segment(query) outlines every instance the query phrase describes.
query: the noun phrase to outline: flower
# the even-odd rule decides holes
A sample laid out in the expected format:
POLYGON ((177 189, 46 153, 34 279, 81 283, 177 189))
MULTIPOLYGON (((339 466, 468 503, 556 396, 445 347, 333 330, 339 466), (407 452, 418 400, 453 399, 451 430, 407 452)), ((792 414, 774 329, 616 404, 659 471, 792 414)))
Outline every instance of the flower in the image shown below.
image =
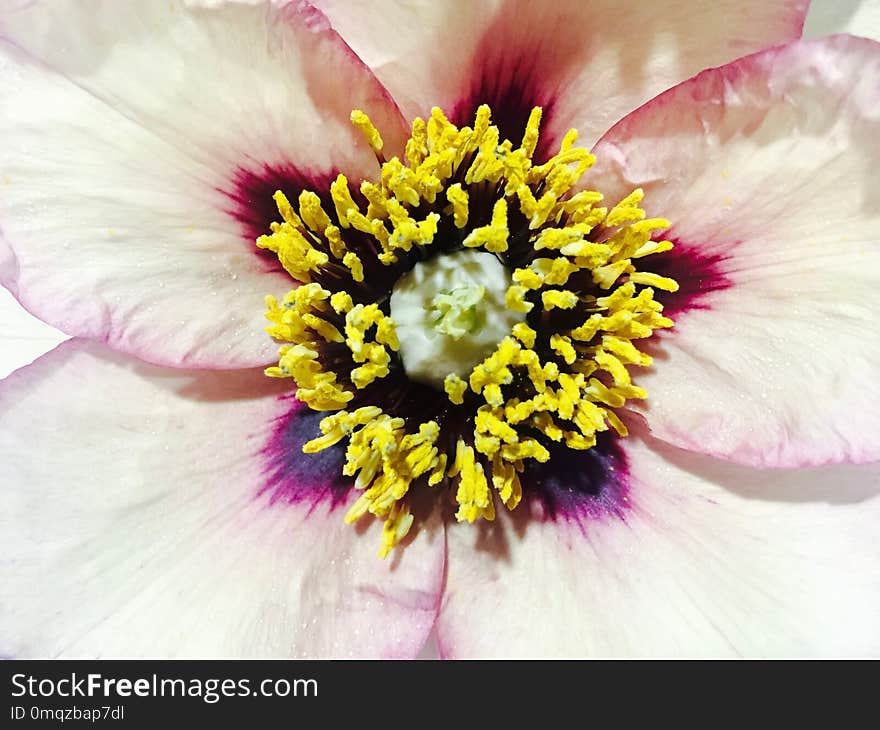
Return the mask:
MULTIPOLYGON (((39 3, 9 9, 0 20, 4 147, 0 151, 0 279, 33 313, 79 337, 0 383, 4 472, 2 652, 29 655, 414 655, 434 625, 444 655, 852 654, 877 651, 878 553, 870 534, 878 511, 877 335, 870 296, 877 269, 880 202, 870 180, 877 161, 879 46, 850 36, 798 42, 805 7, 800 2, 687 4, 554 3, 352 4, 317 4, 39 3), (441 107, 457 125, 468 123, 488 103, 502 139, 521 139, 535 105, 544 109, 535 160, 550 158, 572 126, 597 160, 582 182, 616 203, 641 188, 645 215, 672 222, 661 238, 675 244, 647 270, 680 286, 656 296, 675 325, 649 338, 652 368, 630 368, 649 398, 627 402, 626 439, 602 433, 596 447, 522 468, 522 502, 490 523, 457 523, 429 489, 412 506, 413 528, 385 561, 374 556, 382 522, 342 523, 354 500, 340 445, 303 455, 323 416, 292 397, 288 383, 264 377, 275 346, 263 332, 263 294, 283 303, 290 276, 252 243, 280 219, 273 192, 329 194, 331 181, 376 179, 374 127, 386 157, 403 152, 409 120, 441 107)), ((448 336, 473 329, 489 285, 473 282, 436 294, 436 312, 448 336)))

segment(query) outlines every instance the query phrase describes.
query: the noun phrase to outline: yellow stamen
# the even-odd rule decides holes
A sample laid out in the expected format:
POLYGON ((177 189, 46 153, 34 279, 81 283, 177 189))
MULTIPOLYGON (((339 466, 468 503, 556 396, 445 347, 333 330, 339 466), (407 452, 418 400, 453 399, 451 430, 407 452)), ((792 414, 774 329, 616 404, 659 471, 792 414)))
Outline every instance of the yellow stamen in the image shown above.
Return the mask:
POLYGON ((503 198, 495 202, 491 223, 486 226, 475 229, 464 239, 463 245, 467 247, 481 247, 490 252, 497 253, 506 251, 508 247, 507 203, 503 198))
POLYGON ((351 195, 347 179, 341 172, 330 186, 331 194, 339 223, 342 228, 347 228, 351 225, 348 221, 348 216, 350 211, 357 213, 361 212, 351 195))
POLYGON ((457 228, 462 228, 467 224, 468 216, 468 208, 469 196, 467 192, 463 190, 460 183, 456 183, 447 189, 447 199, 451 204, 454 217, 454 223, 457 228))
POLYGON ((307 227, 316 233, 323 234, 325 230, 330 224, 330 220, 325 211, 323 210, 320 199, 314 192, 308 191, 302 191, 299 198, 300 210, 300 217, 307 227))
POLYGON ((372 149, 378 154, 382 151, 384 144, 381 135, 368 116, 363 111, 355 109, 351 113, 351 121, 364 137, 372 149))
MULTIPOLYGON (((557 153, 538 166, 532 162, 540 138, 541 108, 532 109, 519 146, 501 138, 488 106, 481 105, 471 127, 457 127, 436 107, 427 120, 415 118, 403 158, 384 159, 382 137, 365 112, 355 109, 350 118, 382 163, 378 179, 360 184, 365 210, 354 200, 346 176, 339 174, 329 187, 334 210, 326 212, 314 191, 300 193, 297 210, 280 190, 273 196, 281 218, 256 244, 277 254, 284 268, 302 284, 279 301, 267 296, 268 333, 281 342, 278 365, 265 370, 269 376, 294 378, 298 398, 317 411, 335 411, 320 422, 321 435, 302 447, 309 454, 347 442, 343 474, 354 477, 359 496, 345 515, 350 523, 369 513, 384 521, 380 553, 383 558, 410 532, 413 522, 408 493, 415 483, 453 488, 458 520, 494 519, 496 498, 513 510, 524 496, 520 476, 528 460, 547 462, 551 443, 577 450, 594 448, 599 432, 628 433, 618 413, 629 400, 647 398, 647 392, 632 383, 631 367, 650 367, 653 359, 633 343, 673 324, 654 297, 656 291, 675 292, 679 286, 671 278, 638 269, 642 259, 672 249, 672 242, 654 238, 671 225, 664 218, 646 218, 641 188, 607 208, 599 191, 576 190, 581 177, 594 161, 593 154, 578 146, 575 129, 564 135, 557 153), (382 300, 364 302, 376 265, 399 266, 426 256, 439 237, 451 235, 465 247, 491 252, 512 269, 504 306, 525 316, 466 377, 446 376, 444 413, 459 413, 449 422, 473 424, 471 433, 441 434, 446 417, 420 422, 386 413, 380 405, 361 405, 376 381, 402 371, 396 326, 382 300), (357 396, 360 408, 345 410, 357 396)), ((441 292, 432 301, 444 319, 443 331, 458 339, 470 333, 449 317, 456 296, 441 292)))
POLYGON ((445 391, 453 404, 459 405, 463 403, 463 398, 467 388, 467 382, 463 380, 458 376, 454 374, 450 374, 445 377, 444 385, 445 391))
POLYGON ((508 288, 506 295, 506 306, 513 311, 526 313, 532 310, 534 304, 525 300, 525 296, 527 292, 526 288, 522 286, 512 286, 508 288))

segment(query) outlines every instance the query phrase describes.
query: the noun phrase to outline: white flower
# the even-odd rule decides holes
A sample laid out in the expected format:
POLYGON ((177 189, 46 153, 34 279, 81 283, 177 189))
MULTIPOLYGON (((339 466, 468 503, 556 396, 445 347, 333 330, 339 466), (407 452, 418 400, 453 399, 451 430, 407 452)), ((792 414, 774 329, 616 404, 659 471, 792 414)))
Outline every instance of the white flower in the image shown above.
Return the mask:
POLYGON ((873 298, 879 268, 880 44, 848 36, 799 42, 803 2, 499 3, 303 2, 292 4, 83 2, 5 3, 0 23, 0 279, 30 311, 78 338, 0 382, 2 489, 0 587, 0 653, 19 655, 412 656, 435 625, 443 655, 713 655, 860 654, 877 652, 880 419, 880 345, 873 298), (486 528, 456 523, 430 500, 410 538, 384 562, 374 557, 379 524, 348 528, 338 507, 353 502, 337 450, 302 455, 320 419, 261 372, 276 354, 263 329, 263 295, 285 293, 290 278, 252 244, 277 216, 272 192, 324 191, 340 170, 353 180, 377 175, 374 153, 348 121, 352 108, 367 109, 390 150, 401 152, 409 120, 439 105, 461 123, 483 102, 491 105, 504 135, 516 140, 533 105, 544 106, 541 156, 573 126, 598 159, 586 179, 613 201, 642 186, 647 213, 672 220, 665 270, 682 288, 663 299, 677 326, 650 343, 655 365, 637 376, 649 394, 627 437, 524 477, 524 503, 486 528))

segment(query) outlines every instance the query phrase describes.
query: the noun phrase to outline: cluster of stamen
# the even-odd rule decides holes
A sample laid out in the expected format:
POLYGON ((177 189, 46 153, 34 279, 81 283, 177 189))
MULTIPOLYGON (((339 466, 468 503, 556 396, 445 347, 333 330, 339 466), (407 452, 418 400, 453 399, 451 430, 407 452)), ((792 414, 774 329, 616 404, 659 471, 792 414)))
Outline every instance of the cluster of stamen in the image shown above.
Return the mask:
MULTIPOLYGON (((362 111, 351 116, 382 163, 379 183, 364 181, 354 195, 342 174, 329 186, 334 211, 325 211, 315 192, 300 193, 297 212, 282 191, 274 195, 282 219, 257 244, 274 252, 290 275, 304 283, 279 301, 267 296, 269 334, 283 342, 278 365, 266 374, 295 379, 298 398, 317 411, 335 411, 320 422, 321 436, 305 444, 304 452, 313 453, 347 440, 345 472, 361 493, 345 517, 350 523, 370 513, 385 521, 380 555, 384 556, 407 534, 413 521, 409 499, 416 484, 453 491, 459 520, 494 519, 496 497, 510 510, 523 498, 520 476, 527 461, 548 462, 554 443, 577 451, 595 447, 597 433, 612 429, 623 437, 627 431, 617 412, 628 400, 646 398, 646 391, 632 384, 628 366, 648 366, 652 359, 632 343, 672 324, 655 298, 655 290, 675 291, 674 280, 637 269, 635 261, 671 249, 672 243, 652 238, 670 222, 646 218, 639 189, 609 209, 601 206, 602 194, 575 187, 595 158, 576 144, 576 131, 566 133, 558 153, 542 164, 532 164, 539 133, 541 108, 532 111, 520 146, 501 140, 487 106, 480 106, 472 127, 457 128, 435 107, 429 120, 415 119, 403 160, 382 158, 382 137, 362 111), (420 261, 464 248, 480 249, 496 255, 512 274, 505 305, 524 317, 466 377, 449 372, 432 419, 396 411, 406 370, 388 303, 395 281, 420 261)), ((440 297, 434 300, 441 316, 453 306, 440 297)))

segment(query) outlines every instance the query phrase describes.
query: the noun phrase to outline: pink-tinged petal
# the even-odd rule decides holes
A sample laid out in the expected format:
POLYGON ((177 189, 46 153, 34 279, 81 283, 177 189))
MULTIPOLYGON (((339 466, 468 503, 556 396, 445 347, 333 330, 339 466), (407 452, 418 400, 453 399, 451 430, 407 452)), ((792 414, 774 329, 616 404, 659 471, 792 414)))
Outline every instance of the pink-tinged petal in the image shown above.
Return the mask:
POLYGON ((808 3, 804 0, 692 2, 681 0, 622 3, 618 0, 568 0, 542 4, 525 0, 487 0, 483 2, 447 2, 388 0, 366 3, 355 0, 315 0, 352 48, 369 64, 397 101, 407 118, 424 113, 434 104, 453 111, 457 121, 466 121, 480 102, 492 105, 503 131, 518 142, 532 105, 545 107, 545 147, 574 125, 588 146, 625 114, 662 91, 705 68, 725 63, 745 54, 799 37, 808 3))
POLYGON ((880 552, 875 535, 880 511, 880 465, 839 465, 796 470, 757 470, 676 449, 662 441, 631 436, 622 445, 625 457, 614 474, 627 499, 627 509, 615 511, 578 510, 573 504, 551 517, 541 503, 523 504, 482 531, 465 525, 450 525, 447 531, 448 555, 447 584, 437 626, 441 655, 453 657, 804 656, 871 656, 880 651, 880 552))
POLYGON ((703 73, 649 103, 616 126, 594 149, 599 159, 591 181, 614 195, 641 185, 648 214, 666 217, 674 223, 666 235, 678 245, 670 257, 657 256, 656 271, 676 277, 683 291, 664 298, 677 325, 650 347, 656 358, 653 368, 636 376, 649 395, 643 409, 653 433, 680 446, 753 465, 786 466, 880 460, 880 336, 874 303, 880 267, 880 145, 880 44, 844 35, 770 50, 703 73))
POLYGON ((376 158, 348 118, 353 106, 364 108, 381 127, 392 150, 406 132, 398 110, 382 86, 315 9, 301 2, 281 6, 218 3, 196 8, 176 2, 68 2, 51 0, 7 7, 0 17, 0 204, 0 281, 34 314, 69 333, 94 338, 153 363, 217 368, 250 366, 271 361, 277 349, 264 332, 264 295, 284 293, 293 284, 272 259, 256 248, 255 240, 278 215, 270 196, 279 187, 295 198, 303 186, 323 189, 339 169, 354 179, 377 174, 376 158))
POLYGON ((345 505, 353 497, 326 477, 330 455, 309 463, 298 446, 315 433, 316 420, 297 422, 279 384, 252 370, 231 372, 168 370, 140 363, 99 346, 74 339, 0 383, 0 459, 3 463, 0 568, 0 654, 22 656, 417 656, 436 616, 444 569, 443 526, 429 520, 402 549, 383 562, 377 557, 379 524, 356 529, 343 523, 345 505))

